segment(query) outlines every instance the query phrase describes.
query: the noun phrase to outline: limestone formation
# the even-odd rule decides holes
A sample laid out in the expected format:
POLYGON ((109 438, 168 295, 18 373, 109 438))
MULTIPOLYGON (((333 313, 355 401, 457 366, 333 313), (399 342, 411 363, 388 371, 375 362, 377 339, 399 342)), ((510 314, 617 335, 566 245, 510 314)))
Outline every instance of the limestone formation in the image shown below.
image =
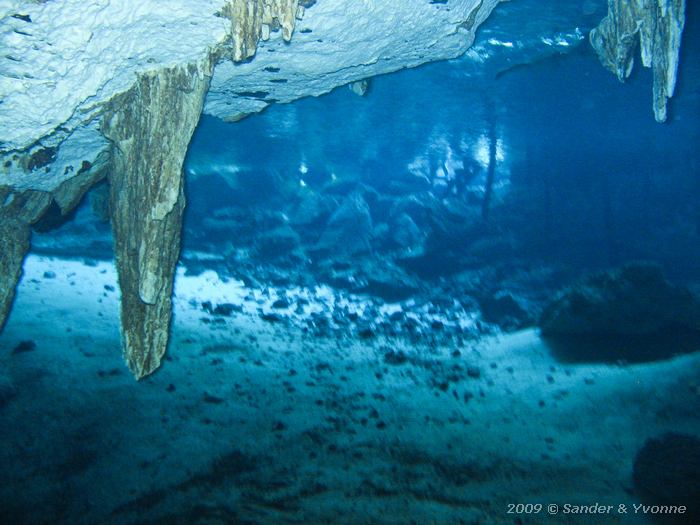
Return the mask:
POLYGON ((38 220, 51 202, 51 195, 45 192, 30 190, 18 193, 2 185, 0 189, 0 331, 2 330, 14 298, 16 287, 21 275, 23 260, 29 249, 30 243, 31 224, 38 220))
POLYGON ((369 89, 370 83, 369 79, 365 79, 353 82, 348 85, 350 90, 354 93, 359 96, 365 96, 369 89))
POLYGON ((166 69, 140 75, 134 87, 111 103, 103 124, 104 133, 112 142, 112 165, 109 177, 111 188, 111 214, 117 267, 122 297, 121 316, 124 355, 129 367, 137 378, 150 374, 158 367, 167 348, 171 315, 171 299, 176 264, 179 256, 182 218, 185 203, 183 189, 183 164, 188 145, 200 115, 211 72, 211 62, 207 59, 198 63, 166 69))
POLYGON ((106 169, 108 164, 108 155, 103 153, 98 156, 97 161, 93 164, 83 160, 82 165, 75 176, 67 179, 56 188, 52 193, 53 198, 64 216, 70 213, 79 203, 87 191, 104 178, 106 169))
MULTIPOLYGON (((66 216, 76 207, 87 190, 104 176, 105 159, 101 156, 95 165, 85 161, 80 169, 73 177, 66 180, 51 192, 39 190, 25 190, 13 189, 9 186, 0 186, 0 332, 6 320, 14 297, 16 286, 21 275, 22 263, 30 247, 31 226, 41 220, 49 209, 56 208, 58 216, 66 216)), ((26 163, 28 169, 32 169, 31 163, 36 161, 36 156, 19 159, 26 163)))
POLYGON ((667 117, 667 102, 674 92, 677 74, 681 37, 685 21, 685 0, 608 0, 608 14, 590 34, 590 40, 603 65, 610 70, 622 81, 629 77, 634 65, 634 54, 640 45, 642 64, 646 67, 651 67, 653 71, 653 108, 657 122, 664 122, 667 117))
POLYGON ((231 21, 232 59, 236 62, 243 61, 255 55, 259 41, 269 39, 271 31, 282 30, 282 35, 285 41, 290 42, 297 18, 303 16, 303 7, 299 7, 298 0, 231 0, 223 9, 222 14, 231 21))

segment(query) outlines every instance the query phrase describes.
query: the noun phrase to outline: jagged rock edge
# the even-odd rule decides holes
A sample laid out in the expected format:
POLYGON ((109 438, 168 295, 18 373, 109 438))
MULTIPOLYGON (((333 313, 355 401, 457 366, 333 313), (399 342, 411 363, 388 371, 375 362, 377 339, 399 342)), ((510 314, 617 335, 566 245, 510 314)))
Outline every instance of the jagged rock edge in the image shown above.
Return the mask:
POLYGON ((685 0, 608 0, 608 14, 590 34, 590 42, 603 65, 617 76, 620 81, 624 81, 631 73, 634 66, 634 56, 639 45, 642 64, 646 67, 651 67, 653 72, 653 110, 657 122, 665 122, 667 118, 667 103, 674 93, 677 76, 681 38, 685 23, 685 0))

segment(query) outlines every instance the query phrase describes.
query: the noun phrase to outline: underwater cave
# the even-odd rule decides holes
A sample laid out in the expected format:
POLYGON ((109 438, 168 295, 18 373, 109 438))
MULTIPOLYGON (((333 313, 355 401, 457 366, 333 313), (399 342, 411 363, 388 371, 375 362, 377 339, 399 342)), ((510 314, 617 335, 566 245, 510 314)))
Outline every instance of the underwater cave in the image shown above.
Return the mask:
POLYGON ((684 0, 637 1, 449 0, 217 0, 135 1, 19 0, 0 10, 0 193, 0 524, 514 524, 697 524, 700 512, 700 64, 700 7, 684 0))

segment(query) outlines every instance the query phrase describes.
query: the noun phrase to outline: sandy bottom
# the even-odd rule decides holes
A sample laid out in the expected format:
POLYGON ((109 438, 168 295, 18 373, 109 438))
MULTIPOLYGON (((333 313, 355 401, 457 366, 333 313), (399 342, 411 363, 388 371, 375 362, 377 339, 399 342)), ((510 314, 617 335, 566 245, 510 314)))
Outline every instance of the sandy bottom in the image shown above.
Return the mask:
POLYGON ((173 335, 168 358, 159 372, 137 384, 121 360, 118 327, 118 289, 112 265, 29 256, 13 311, 0 340, 0 506, 3 523, 371 524, 652 523, 647 517, 633 513, 632 466, 636 452, 647 438, 670 430, 700 434, 700 353, 655 363, 622 366, 560 364, 532 329, 461 347, 410 346, 394 340, 311 337, 295 326, 262 321, 266 293, 254 292, 243 311, 215 322, 199 306, 204 300, 240 302, 251 291, 207 273, 197 277, 178 276, 173 335), (563 513, 565 505, 615 505, 613 513, 594 516, 563 513), (539 514, 508 514, 510 504, 544 504, 539 514), (18 351, 18 343, 33 339, 36 348, 18 351), (402 359, 384 360, 390 350, 406 353, 402 359), (548 504, 560 505, 556 518, 546 514, 548 504), (616 513, 619 504, 627 505, 628 514, 616 513))

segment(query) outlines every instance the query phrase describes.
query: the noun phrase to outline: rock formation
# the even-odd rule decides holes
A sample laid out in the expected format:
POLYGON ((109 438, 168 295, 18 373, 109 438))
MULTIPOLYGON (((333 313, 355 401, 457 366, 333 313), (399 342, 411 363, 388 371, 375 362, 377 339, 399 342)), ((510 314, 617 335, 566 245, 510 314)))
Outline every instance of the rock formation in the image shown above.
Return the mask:
POLYGON ((646 441, 635 457, 632 476, 635 490, 645 505, 682 505, 686 507, 683 513, 670 514, 662 523, 689 524, 697 524, 700 519, 700 439, 693 435, 670 432, 660 436, 651 438, 646 441))
POLYGON ((0 331, 4 325, 14 298, 16 287, 21 275, 22 263, 30 247, 31 224, 41 216, 51 202, 51 196, 45 192, 29 190, 21 193, 16 193, 6 187, 0 187, 0 331))
POLYGON ((286 42, 290 41, 294 30, 296 18, 303 18, 304 7, 298 6, 298 0, 232 0, 222 9, 222 14, 230 20, 231 26, 232 49, 231 58, 236 62, 245 60, 255 55, 259 40, 269 40, 270 33, 281 29, 283 38, 286 42))
MULTIPOLYGON (((109 172, 112 227, 122 296, 123 351, 130 368, 138 378, 156 370, 166 349, 170 324, 173 278, 178 257, 184 204, 182 167, 188 143, 202 111, 232 121, 273 104, 324 93, 342 84, 361 94, 367 90, 367 78, 432 61, 460 56, 473 44, 476 30, 501 0, 452 0, 448 2, 419 2, 324 0, 175 0, 166 6, 162 2, 57 0, 50 2, 19 0, 0 10, 0 42, 7 51, 0 61, 0 235, 0 328, 6 317, 29 245, 31 225, 48 216, 47 228, 68 214, 87 190, 109 172)), ((623 80, 630 74, 637 42, 641 42, 643 64, 654 68, 654 96, 657 121, 666 119, 666 100, 673 94, 685 5, 684 0, 609 0, 609 15, 590 37, 603 62, 623 80)), ((296 239, 283 231, 275 233, 293 248, 296 239)))
POLYGON ((682 33, 685 22, 685 0, 608 0, 608 14, 590 34, 590 40, 603 65, 615 74, 620 81, 624 81, 631 74, 634 64, 634 54, 640 45, 642 65, 653 68, 653 106, 655 117, 658 122, 664 122, 667 117, 667 101, 673 94, 675 87, 682 33))
MULTIPOLYGON (((104 157, 100 157, 95 165, 85 162, 75 176, 66 180, 51 192, 29 189, 14 189, 9 186, 0 185, 0 332, 3 328, 13 301, 16 287, 21 275, 22 263, 30 247, 31 227, 51 211, 60 217, 65 217, 75 208, 87 190, 103 177, 104 157)), ((16 156, 15 162, 28 166, 31 172, 35 161, 31 155, 16 156)))
POLYGON ((112 163, 110 175, 111 197, 111 214, 117 268, 122 295, 121 314, 124 358, 137 379, 152 372, 158 367, 167 347, 171 315, 171 300, 175 269, 179 255, 182 219, 185 203, 183 185, 183 164, 188 145, 199 118, 211 71, 209 59, 201 62, 141 75, 133 88, 113 101, 105 118, 103 127, 105 135, 112 141, 112 163))
POLYGON ((542 333, 547 336, 565 336, 569 337, 592 336, 647 336, 674 331, 700 332, 700 303, 688 289, 671 284, 665 279, 659 266, 646 263, 630 263, 618 269, 591 275, 563 292, 544 309, 540 322, 542 333))
POLYGON ((365 79, 353 82, 348 85, 350 90, 354 93, 359 96, 365 96, 369 89, 370 83, 369 79, 365 79))
POLYGON ((365 2, 294 0, 177 0, 165 6, 159 2, 85 2, 77 0, 34 2, 26 0, 0 10, 1 43, 7 49, 0 78, 0 207, 0 327, 5 320, 29 245, 30 225, 47 214, 49 230, 78 203, 83 194, 108 171, 116 261, 122 295, 121 317, 124 355, 131 370, 139 379, 157 368, 167 347, 174 273, 178 258, 184 199, 182 166, 189 142, 202 110, 230 121, 261 109, 276 101, 285 102, 309 95, 319 95, 339 86, 377 75, 463 54, 473 43, 476 30, 501 0, 456 0, 447 6, 442 3, 398 3, 388 0, 365 2), (395 30, 398 25, 412 28, 410 38, 395 30), (297 26, 303 22, 294 43, 288 45, 297 26))
POLYGON ((590 275, 561 293, 543 308, 539 324, 544 340, 555 357, 564 362, 587 363, 638 363, 670 359, 678 355, 695 352, 700 348, 700 300, 687 288, 673 284, 666 280, 659 266, 648 263, 630 263, 620 268, 590 275))

